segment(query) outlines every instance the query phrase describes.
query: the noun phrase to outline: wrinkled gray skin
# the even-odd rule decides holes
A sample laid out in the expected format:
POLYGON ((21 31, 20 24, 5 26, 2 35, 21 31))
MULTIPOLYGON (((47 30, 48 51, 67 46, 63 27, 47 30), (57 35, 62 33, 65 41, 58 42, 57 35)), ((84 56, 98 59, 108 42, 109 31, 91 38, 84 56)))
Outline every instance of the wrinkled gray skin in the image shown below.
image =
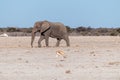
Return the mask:
POLYGON ((60 43, 60 42, 63 38, 66 42, 66 45, 69 46, 70 46, 69 38, 68 35, 66 27, 61 23, 57 22, 55 23, 47 21, 39 21, 41 22, 36 22, 34 25, 32 32, 31 45, 32 48, 33 46, 33 42, 35 37, 35 33, 38 32, 40 32, 40 35, 41 33, 40 38, 38 42, 38 47, 41 47, 41 42, 44 38, 45 40, 46 46, 48 47, 49 46, 49 42, 47 41, 49 41, 49 37, 56 38, 57 40, 56 46, 58 47, 60 43), (44 32, 44 35, 41 34, 43 32, 44 32), (46 32, 43 31, 47 30, 46 32))

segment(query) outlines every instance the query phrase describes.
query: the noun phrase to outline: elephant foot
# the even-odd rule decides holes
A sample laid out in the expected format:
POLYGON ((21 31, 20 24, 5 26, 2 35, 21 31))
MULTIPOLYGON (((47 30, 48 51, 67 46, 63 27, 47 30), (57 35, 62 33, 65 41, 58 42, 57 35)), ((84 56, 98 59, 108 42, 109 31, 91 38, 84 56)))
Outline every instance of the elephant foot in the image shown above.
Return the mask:
POLYGON ((70 47, 70 45, 67 45, 67 47, 70 47))
POLYGON ((41 48, 41 45, 38 45, 38 48, 41 48))
POLYGON ((59 45, 56 45, 56 47, 59 47, 59 45))
POLYGON ((51 47, 48 45, 46 45, 46 47, 51 47))

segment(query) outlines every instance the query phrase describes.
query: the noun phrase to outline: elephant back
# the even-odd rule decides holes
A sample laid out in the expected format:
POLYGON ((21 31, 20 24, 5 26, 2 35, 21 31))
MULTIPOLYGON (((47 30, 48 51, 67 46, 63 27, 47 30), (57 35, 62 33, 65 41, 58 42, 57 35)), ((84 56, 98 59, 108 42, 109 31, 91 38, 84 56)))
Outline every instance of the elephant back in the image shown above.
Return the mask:
POLYGON ((61 23, 57 22, 53 23, 51 23, 50 27, 51 25, 51 37, 58 37, 58 38, 63 36, 63 35, 67 34, 67 30, 65 26, 61 23))
POLYGON ((54 31, 61 31, 59 32, 63 31, 61 32, 67 32, 67 30, 65 26, 63 26, 65 25, 59 22, 54 22, 56 23, 52 23, 51 26, 52 27, 54 31))

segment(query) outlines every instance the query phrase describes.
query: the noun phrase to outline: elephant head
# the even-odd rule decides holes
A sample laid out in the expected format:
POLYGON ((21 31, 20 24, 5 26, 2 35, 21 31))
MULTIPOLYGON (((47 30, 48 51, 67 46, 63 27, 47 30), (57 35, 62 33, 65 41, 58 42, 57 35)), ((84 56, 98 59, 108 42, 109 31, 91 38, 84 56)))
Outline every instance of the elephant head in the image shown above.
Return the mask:
POLYGON ((36 22, 34 25, 33 30, 32 28, 31 41, 31 47, 33 47, 33 44, 35 37, 36 32, 40 32, 41 34, 41 36, 44 32, 45 31, 49 28, 50 25, 49 25, 47 21, 38 21, 40 22, 36 22))
POLYGON ((41 29, 40 30, 42 22, 36 22, 34 25, 33 30, 32 28, 31 40, 31 47, 33 47, 33 43, 35 36, 36 32, 39 32, 41 29))

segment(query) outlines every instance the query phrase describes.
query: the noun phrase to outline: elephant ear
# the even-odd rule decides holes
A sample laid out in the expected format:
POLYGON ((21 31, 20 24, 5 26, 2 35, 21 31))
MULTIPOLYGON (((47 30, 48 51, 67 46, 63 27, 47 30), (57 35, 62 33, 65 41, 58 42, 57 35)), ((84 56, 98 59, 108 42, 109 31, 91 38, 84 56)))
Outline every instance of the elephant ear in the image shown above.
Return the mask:
POLYGON ((41 26, 41 30, 40 31, 41 33, 47 30, 48 28, 49 30, 50 25, 48 21, 44 21, 41 26))

